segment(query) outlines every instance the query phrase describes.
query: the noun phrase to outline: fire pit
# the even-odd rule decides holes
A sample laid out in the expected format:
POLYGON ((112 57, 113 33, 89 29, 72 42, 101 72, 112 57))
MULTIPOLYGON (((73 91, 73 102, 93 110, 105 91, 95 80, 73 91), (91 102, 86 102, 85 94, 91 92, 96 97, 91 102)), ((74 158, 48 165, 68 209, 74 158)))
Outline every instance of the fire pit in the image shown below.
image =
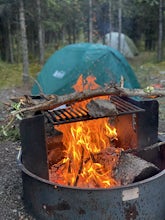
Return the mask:
MULTIPOLYGON (((21 124, 22 151, 18 157, 20 167, 22 171, 23 185, 23 189, 25 205, 33 212, 38 219, 104 219, 164 219, 165 215, 165 194, 164 190, 165 184, 165 145, 145 149, 146 143, 153 144, 157 142, 161 142, 158 137, 156 138, 157 129, 149 128, 152 135, 146 137, 145 133, 149 132, 146 127, 147 125, 144 120, 146 114, 151 118, 150 122, 152 126, 155 119, 153 113, 148 114, 148 109, 144 112, 138 112, 136 128, 136 132, 138 132, 137 145, 140 149, 138 153, 141 157, 157 165, 160 169, 159 173, 149 178, 129 185, 107 188, 83 188, 75 186, 68 186, 54 183, 49 180, 47 157, 47 147, 45 129, 45 116, 42 114, 23 120, 21 124)), ((152 101, 141 102, 137 101, 139 105, 146 105, 151 112, 157 104, 152 101), (151 104, 149 108, 149 103, 151 104)), ((126 117, 129 121, 128 115, 118 117, 126 117)), ((123 142, 124 137, 121 137, 121 142, 123 142)))
POLYGON ((58 219, 80 219, 84 220, 91 219, 99 220, 136 219, 154 219, 165 220, 165 215, 165 139, 158 137, 158 103, 156 100, 133 98, 123 98, 115 96, 105 97, 105 100, 99 98, 73 104, 64 108, 47 110, 37 113, 32 117, 21 120, 20 129, 22 148, 18 156, 18 161, 22 171, 23 187, 23 196, 26 207, 35 215, 37 219, 58 219))

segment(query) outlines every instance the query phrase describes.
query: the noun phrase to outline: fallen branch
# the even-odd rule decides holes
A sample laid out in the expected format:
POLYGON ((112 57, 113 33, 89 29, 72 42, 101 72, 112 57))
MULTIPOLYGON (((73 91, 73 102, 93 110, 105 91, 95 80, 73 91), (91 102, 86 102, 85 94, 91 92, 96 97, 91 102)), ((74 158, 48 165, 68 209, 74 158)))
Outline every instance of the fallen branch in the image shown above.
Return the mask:
POLYGON ((33 112, 45 110, 52 109, 64 104, 70 104, 76 102, 81 101, 99 96, 112 95, 116 95, 122 97, 131 97, 135 96, 153 98, 161 97, 165 96, 165 90, 163 89, 156 90, 152 87, 148 87, 144 90, 140 89, 130 89, 122 88, 117 86, 111 87, 113 86, 108 86, 104 88, 100 88, 93 90, 86 90, 82 92, 75 92, 70 94, 59 96, 55 95, 47 96, 44 97, 48 100, 42 102, 38 101, 35 100, 35 104, 29 107, 25 107, 17 111, 13 112, 13 116, 14 115, 30 111, 31 112, 33 112))

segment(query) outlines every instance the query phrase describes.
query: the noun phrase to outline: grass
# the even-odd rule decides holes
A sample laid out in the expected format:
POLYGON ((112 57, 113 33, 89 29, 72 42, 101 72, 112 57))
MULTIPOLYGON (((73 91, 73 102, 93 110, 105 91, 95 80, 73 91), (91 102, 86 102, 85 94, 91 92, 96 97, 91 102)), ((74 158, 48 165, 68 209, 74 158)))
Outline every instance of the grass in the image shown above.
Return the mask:
MULTIPOLYGON (((13 87, 18 87, 23 85, 22 80, 22 71, 23 73, 22 63, 14 64, 7 63, 0 60, 0 90, 3 89, 13 87)), ((31 60, 29 63, 29 74, 32 78, 36 78, 36 77, 38 73, 41 70, 42 66, 37 62, 39 61, 31 60)), ((50 45, 47 49, 45 53, 45 60, 46 60, 54 53, 54 49, 53 45, 50 45)), ((31 80, 33 85, 34 82, 31 80)), ((58 49, 57 47, 56 49, 58 49)))
POLYGON ((12 86, 16 86, 20 84, 21 84, 21 76, 22 68, 20 64, 11 64, 5 63, 1 61, 0 64, 0 88, 2 88, 2 89, 7 87, 7 88, 12 86))
MULTIPOLYGON (((13 87, 22 86, 22 64, 11 64, 4 62, 0 61, 0 89, 8 88, 13 87)), ((35 63, 31 63, 29 66, 29 75, 35 78, 38 72, 40 71, 41 67, 39 64, 35 63)))
POLYGON ((144 88, 149 85, 156 84, 160 84, 160 81, 164 79, 165 78, 165 74, 163 74, 161 73, 165 71, 165 61, 158 63, 156 61, 155 57, 156 57, 155 53, 151 52, 143 52, 133 59, 128 61, 132 67, 140 83, 142 88, 144 88))

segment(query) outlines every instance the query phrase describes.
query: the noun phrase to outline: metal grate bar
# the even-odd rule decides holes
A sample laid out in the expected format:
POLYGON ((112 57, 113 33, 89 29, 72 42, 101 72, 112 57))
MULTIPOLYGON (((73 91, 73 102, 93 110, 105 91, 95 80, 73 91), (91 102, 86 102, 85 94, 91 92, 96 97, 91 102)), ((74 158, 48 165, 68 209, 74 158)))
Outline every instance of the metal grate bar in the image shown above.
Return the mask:
POLYGON ((63 117, 63 116, 60 111, 61 110, 54 110, 56 111, 51 111, 51 116, 54 117, 53 114, 54 113, 57 117, 58 118, 61 120, 65 119, 65 117, 63 117))
POLYGON ((70 116, 68 115, 66 110, 64 109, 60 109, 59 111, 64 118, 66 119, 70 119, 71 118, 67 116, 70 116))
POLYGON ((88 114, 88 112, 85 108, 84 110, 81 106, 79 108, 86 114, 88 114))
POLYGON ((118 115, 127 114, 129 113, 130 114, 144 111, 143 109, 138 107, 139 106, 134 105, 131 103, 122 99, 121 98, 116 96, 112 96, 111 98, 111 102, 116 105, 116 107, 119 113, 118 114, 118 115))
MULTIPOLYGON (((74 122, 87 120, 96 119, 96 118, 91 117, 88 113, 87 109, 80 107, 73 108, 70 106, 65 109, 61 109, 48 111, 44 111, 45 116, 47 117, 49 121, 55 125, 61 124, 74 122)), ((137 107, 139 106, 134 105, 131 103, 122 99, 122 98, 116 96, 112 96, 110 100, 116 107, 118 111, 118 115, 131 114, 144 111, 144 109, 137 107)))
POLYGON ((66 111, 68 115, 70 115, 71 118, 76 116, 74 114, 73 115, 70 108, 70 110, 66 109, 64 110, 66 111))
POLYGON ((83 116, 87 114, 83 112, 82 109, 78 108, 77 109, 76 107, 75 112, 76 110, 79 116, 81 116, 79 115, 83 116))

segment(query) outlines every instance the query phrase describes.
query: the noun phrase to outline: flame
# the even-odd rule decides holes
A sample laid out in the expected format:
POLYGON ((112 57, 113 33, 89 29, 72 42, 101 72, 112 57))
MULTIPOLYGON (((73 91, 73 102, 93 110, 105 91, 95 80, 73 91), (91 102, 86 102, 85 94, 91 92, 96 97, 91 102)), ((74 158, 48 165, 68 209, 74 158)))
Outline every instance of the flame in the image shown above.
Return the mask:
MULTIPOLYGON (((106 188, 118 185, 118 183, 113 179, 112 174, 113 169, 117 162, 121 150, 114 147, 114 141, 117 141, 117 133, 115 128, 110 126, 108 118, 103 118, 101 119, 85 121, 78 122, 55 126, 55 128, 63 133, 63 139, 62 141, 66 149, 63 151, 64 157, 60 162, 51 167, 50 176, 50 180, 59 184, 82 187, 99 187, 106 188)), ((95 82, 95 78, 91 76, 87 77, 85 81, 81 75, 73 89, 80 92, 85 89, 93 89, 99 87, 95 82)), ((73 107, 77 106, 75 105, 86 107, 87 100, 80 103, 76 103, 73 107)))
POLYGON ((86 80, 85 78, 84 80, 82 75, 81 74, 77 81, 75 85, 73 85, 74 90, 78 92, 83 92, 81 91, 91 89, 95 89, 99 88, 99 85, 95 83, 96 77, 92 76, 87 76, 86 80))

